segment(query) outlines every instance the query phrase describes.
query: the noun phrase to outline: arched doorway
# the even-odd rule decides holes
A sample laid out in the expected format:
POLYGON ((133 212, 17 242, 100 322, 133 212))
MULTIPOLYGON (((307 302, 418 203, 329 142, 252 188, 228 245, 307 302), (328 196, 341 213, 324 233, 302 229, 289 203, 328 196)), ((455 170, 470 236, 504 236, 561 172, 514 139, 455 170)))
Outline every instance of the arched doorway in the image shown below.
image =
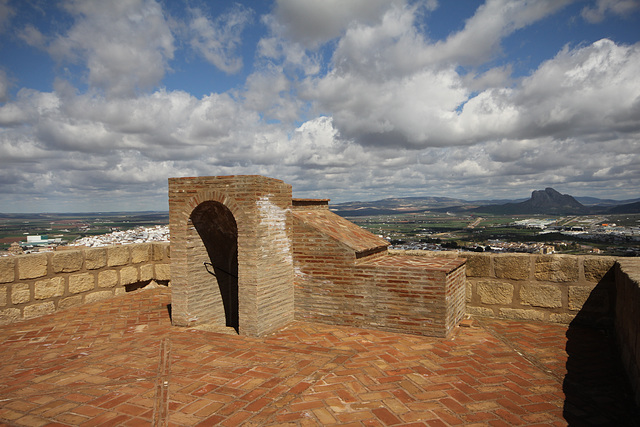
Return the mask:
POLYGON ((206 249, 208 260, 203 262, 200 268, 205 269, 209 275, 213 287, 217 286, 224 310, 225 325, 239 332, 238 295, 238 231, 235 219, 231 211, 221 203, 214 201, 206 201, 197 206, 192 212, 190 218, 192 224, 206 249))

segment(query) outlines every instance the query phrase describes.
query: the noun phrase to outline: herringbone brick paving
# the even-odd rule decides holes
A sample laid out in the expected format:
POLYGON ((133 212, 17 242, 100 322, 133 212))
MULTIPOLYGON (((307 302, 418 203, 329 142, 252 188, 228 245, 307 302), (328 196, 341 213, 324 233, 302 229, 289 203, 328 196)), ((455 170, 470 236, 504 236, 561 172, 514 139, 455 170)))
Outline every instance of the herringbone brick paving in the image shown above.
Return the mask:
POLYGON ((475 319, 471 327, 460 327, 451 339, 438 339, 361 329, 297 322, 266 338, 258 339, 171 327, 168 306, 171 298, 167 289, 141 291, 1 328, 0 334, 0 424, 27 426, 80 426, 333 425, 374 426, 397 425, 435 426, 458 425, 634 425, 637 414, 609 338, 602 331, 550 324, 481 319, 475 319))

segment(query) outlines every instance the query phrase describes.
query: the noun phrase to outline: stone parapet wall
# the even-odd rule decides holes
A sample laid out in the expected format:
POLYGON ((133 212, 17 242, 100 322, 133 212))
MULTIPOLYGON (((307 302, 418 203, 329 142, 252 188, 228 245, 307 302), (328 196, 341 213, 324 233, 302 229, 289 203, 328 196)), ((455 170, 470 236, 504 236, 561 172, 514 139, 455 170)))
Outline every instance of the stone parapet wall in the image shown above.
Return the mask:
POLYGON ((619 346, 623 365, 626 371, 635 395, 636 402, 640 407, 640 259, 618 259, 615 270, 617 294, 616 292, 615 326, 617 341, 619 346))
POLYGON ((0 325, 3 325, 52 313, 58 310, 85 303, 92 302, 124 293, 129 289, 134 289, 152 281, 168 282, 170 278, 169 257, 169 243, 144 243, 138 244, 69 250, 3 257, 0 258, 0 325))
POLYGON ((466 269, 467 283, 466 291, 467 313, 473 315, 510 319, 535 320, 562 323, 569 323, 576 319, 585 323, 611 322, 613 318, 613 309, 615 290, 615 278, 613 269, 616 259, 612 257, 594 256, 477 253, 467 252, 392 251, 390 252, 403 252, 430 257, 462 257, 467 259, 466 269))

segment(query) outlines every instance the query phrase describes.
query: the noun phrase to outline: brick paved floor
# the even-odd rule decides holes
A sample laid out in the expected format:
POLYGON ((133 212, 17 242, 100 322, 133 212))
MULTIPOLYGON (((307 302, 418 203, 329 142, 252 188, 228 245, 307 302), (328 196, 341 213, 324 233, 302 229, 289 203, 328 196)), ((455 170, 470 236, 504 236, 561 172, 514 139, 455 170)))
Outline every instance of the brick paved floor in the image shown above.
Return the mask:
POLYGON ((551 324, 475 319, 471 327, 460 327, 449 340, 298 322, 262 340, 170 326, 168 306, 171 297, 166 289, 143 291, 0 328, 0 424, 34 426, 86 426, 303 425, 345 425, 364 426, 407 425, 443 426, 448 425, 634 425, 637 413, 611 347, 610 337, 601 331, 551 324))

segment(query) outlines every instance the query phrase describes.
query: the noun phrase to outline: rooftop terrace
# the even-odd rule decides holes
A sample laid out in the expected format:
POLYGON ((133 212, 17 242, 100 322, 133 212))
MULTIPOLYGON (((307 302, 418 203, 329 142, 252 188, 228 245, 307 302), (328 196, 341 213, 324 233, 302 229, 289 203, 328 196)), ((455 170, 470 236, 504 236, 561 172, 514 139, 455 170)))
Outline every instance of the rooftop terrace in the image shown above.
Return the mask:
POLYGON ((402 425, 634 425, 639 416, 617 354, 612 331, 548 323, 476 318, 463 322, 448 339, 389 333, 380 331, 297 322, 262 339, 170 326, 170 290, 161 286, 59 311, 49 315, 1 327, 0 338, 0 425, 140 426, 247 425, 343 425, 365 426, 402 425))

